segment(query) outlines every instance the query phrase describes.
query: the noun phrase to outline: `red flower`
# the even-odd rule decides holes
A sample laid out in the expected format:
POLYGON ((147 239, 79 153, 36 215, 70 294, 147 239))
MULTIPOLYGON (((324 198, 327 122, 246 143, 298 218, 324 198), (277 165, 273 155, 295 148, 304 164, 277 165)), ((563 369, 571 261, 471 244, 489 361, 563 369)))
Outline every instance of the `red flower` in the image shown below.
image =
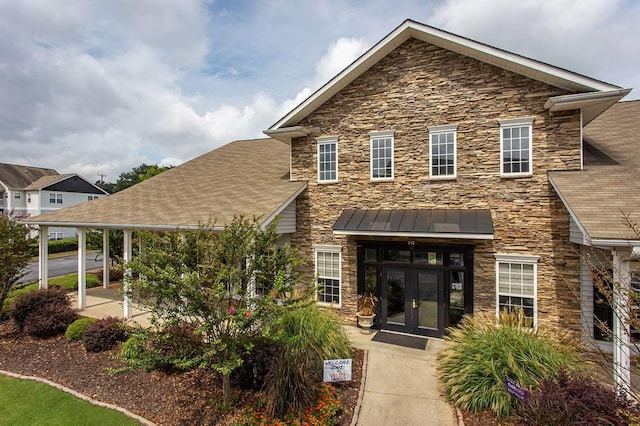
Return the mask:
POLYGON ((247 311, 246 314, 246 318, 251 318, 252 314, 252 313, 251 311, 247 311))
POLYGON ((232 306, 231 306, 228 311, 229 316, 230 315, 234 315, 236 312, 234 307, 232 306))

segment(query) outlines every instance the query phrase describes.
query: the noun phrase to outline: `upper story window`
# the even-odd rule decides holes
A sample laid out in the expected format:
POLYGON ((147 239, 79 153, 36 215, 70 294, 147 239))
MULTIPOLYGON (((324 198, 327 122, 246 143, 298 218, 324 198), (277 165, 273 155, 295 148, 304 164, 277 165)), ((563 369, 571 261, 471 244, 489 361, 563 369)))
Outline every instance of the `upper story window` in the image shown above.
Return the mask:
POLYGON ((325 137, 321 138, 316 138, 318 146, 318 182, 328 183, 333 182, 337 182, 338 178, 338 170, 337 149, 338 141, 337 137, 325 137))
POLYGON ((27 195, 27 203, 31 203, 32 202, 31 198, 31 194, 29 192, 27 195))
POLYGON ((500 120, 501 142, 501 176, 528 176, 532 175, 532 129, 533 117, 525 118, 505 120, 500 120))
POLYGON ((496 304, 498 313, 504 310, 511 311, 522 309, 525 318, 533 328, 537 321, 537 263, 540 257, 534 256, 512 255, 496 255, 496 277, 497 295, 498 299, 496 304))
POLYGON ((448 125, 446 126, 435 126, 429 127, 430 145, 429 155, 430 165, 430 178, 435 179, 446 179, 455 178, 457 172, 456 168, 457 164, 456 155, 457 125, 448 125))
POLYGON ((370 132, 371 168, 371 180, 392 180, 394 177, 393 153, 394 147, 394 131, 386 131, 384 132, 370 132))
POLYGON ((63 194, 59 193, 49 193, 49 203, 54 204, 62 204, 63 202, 63 194))
POLYGON ((99 196, 97 195, 88 195, 88 201, 91 201, 99 198, 99 196))
POLYGON ((19 192, 14 192, 14 199, 21 199, 21 193, 19 192))

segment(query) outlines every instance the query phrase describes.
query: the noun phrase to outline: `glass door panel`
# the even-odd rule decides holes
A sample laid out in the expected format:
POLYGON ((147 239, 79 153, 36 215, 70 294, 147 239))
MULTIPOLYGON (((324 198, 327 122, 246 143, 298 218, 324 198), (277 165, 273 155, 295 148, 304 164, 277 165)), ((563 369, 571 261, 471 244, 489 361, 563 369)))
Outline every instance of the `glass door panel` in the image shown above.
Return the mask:
POLYGON ((462 318, 465 311, 464 288, 464 272, 452 271, 454 272, 450 272, 450 282, 449 305, 449 326, 456 325, 462 318))
POLYGON ((439 281, 440 273, 428 272, 418 272, 417 277, 417 327, 439 330, 439 292, 440 285, 439 281))
POLYGON ((387 324, 405 325, 406 323, 405 315, 406 287, 406 272, 399 270, 386 270, 386 287, 387 309, 387 324))

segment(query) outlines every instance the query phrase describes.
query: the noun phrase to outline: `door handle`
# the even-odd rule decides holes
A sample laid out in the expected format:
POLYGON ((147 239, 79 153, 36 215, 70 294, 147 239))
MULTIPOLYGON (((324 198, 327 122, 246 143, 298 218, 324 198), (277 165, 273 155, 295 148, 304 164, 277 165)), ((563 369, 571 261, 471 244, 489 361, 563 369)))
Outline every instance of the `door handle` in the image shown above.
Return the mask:
POLYGON ((418 307, 416 301, 416 299, 412 299, 412 308, 415 309, 418 307))

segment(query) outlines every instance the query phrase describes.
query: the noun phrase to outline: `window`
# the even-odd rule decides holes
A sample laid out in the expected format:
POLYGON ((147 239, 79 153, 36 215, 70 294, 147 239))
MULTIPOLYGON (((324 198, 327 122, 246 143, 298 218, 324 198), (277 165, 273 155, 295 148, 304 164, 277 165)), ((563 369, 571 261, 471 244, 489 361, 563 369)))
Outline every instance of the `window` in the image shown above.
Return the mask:
POLYGON ((21 199, 21 193, 19 192, 15 192, 14 195, 14 199, 21 199))
POLYGON ((48 240, 62 240, 63 238, 63 232, 49 232, 48 235, 48 240))
POLYGON ((27 203, 31 203, 32 202, 31 199, 31 195, 29 192, 27 195, 27 203))
POLYGON ((328 304, 334 304, 340 306, 341 302, 340 286, 341 282, 341 247, 329 246, 315 247, 316 253, 316 262, 317 290, 317 299, 319 303, 328 304))
POLYGON ((63 202, 63 194, 59 193, 49 193, 49 203, 54 204, 62 204, 63 202))
POLYGON ((521 118, 523 119, 500 120, 501 132, 501 176, 528 176, 532 174, 532 128, 533 118, 521 118))
POLYGON ((505 255, 496 255, 497 306, 497 314, 504 310, 513 311, 519 308, 523 310, 525 318, 530 321, 532 327, 536 326, 537 316, 536 296, 537 294, 537 264, 539 257, 535 256, 505 255))
POLYGON ((435 126, 429 127, 430 141, 429 159, 430 163, 430 177, 434 179, 451 178, 456 178, 456 135, 457 125, 450 125, 446 126, 435 126))
POLYGON ((394 176, 393 163, 394 132, 386 131, 388 132, 370 132, 371 160, 371 180, 392 180, 394 176))
POLYGON ((337 138, 333 137, 328 137, 326 138, 316 138, 318 145, 318 181, 326 183, 333 182, 337 182, 338 178, 337 147, 337 138))
POLYGON ((100 197, 97 195, 89 195, 88 197, 88 201, 90 201, 98 199, 100 197))

